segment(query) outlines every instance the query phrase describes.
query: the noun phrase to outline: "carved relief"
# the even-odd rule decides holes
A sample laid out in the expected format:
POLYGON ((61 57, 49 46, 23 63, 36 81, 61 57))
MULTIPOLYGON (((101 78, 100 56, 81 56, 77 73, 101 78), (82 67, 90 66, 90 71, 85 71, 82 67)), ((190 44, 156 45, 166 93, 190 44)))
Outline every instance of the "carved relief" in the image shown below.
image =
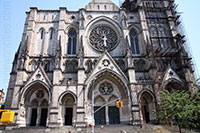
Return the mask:
POLYGON ((102 64, 106 67, 108 67, 110 65, 110 61, 106 59, 105 60, 104 59, 102 64))
POLYGON ((77 72, 78 68, 78 61, 75 59, 71 60, 66 60, 65 65, 65 71, 68 72, 77 72))
POLYGON ((135 70, 138 71, 145 71, 146 67, 145 68, 146 64, 146 63, 144 59, 136 59, 135 61, 134 59, 135 70))

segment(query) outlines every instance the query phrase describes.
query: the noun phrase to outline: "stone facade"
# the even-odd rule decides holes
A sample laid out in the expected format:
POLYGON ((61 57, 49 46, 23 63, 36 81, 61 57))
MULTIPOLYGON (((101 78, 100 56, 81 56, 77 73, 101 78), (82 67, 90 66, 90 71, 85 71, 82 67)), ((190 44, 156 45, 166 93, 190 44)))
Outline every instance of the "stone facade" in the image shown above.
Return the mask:
POLYGON ((35 7, 31 7, 27 14, 23 35, 18 51, 16 53, 10 78, 6 101, 6 108, 16 112, 15 123, 18 127, 35 126, 39 126, 58 127, 66 125, 72 125, 76 127, 84 127, 94 121, 92 113, 93 105, 95 110, 101 106, 107 104, 100 111, 96 112, 94 116, 96 125, 101 124, 122 124, 139 125, 143 123, 151 123, 155 122, 155 116, 152 112, 160 101, 159 92, 164 89, 192 89, 194 82, 194 78, 189 57, 183 45, 184 42, 183 37, 179 32, 176 17, 173 11, 173 1, 169 0, 156 1, 152 0, 125 1, 121 9, 109 0, 92 0, 86 7, 77 11, 69 11, 64 7, 60 7, 59 10, 39 10, 35 7), (115 99, 121 99, 123 102, 123 108, 115 108, 115 99))

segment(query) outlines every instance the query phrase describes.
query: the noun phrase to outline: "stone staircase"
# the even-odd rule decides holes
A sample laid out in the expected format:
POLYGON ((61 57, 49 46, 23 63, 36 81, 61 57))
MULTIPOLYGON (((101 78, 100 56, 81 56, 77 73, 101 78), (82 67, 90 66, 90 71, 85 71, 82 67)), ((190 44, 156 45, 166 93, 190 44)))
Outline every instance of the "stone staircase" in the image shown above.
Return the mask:
MULTIPOLYGON (((117 125, 101 126, 95 126, 95 133, 179 133, 178 128, 176 127, 170 127, 158 125, 152 125, 146 124, 148 125, 143 125, 143 127, 142 128, 134 126, 124 125, 117 125)), ((4 131, 0 131, 0 132, 5 133, 91 133, 92 128, 86 128, 82 129, 78 128, 75 128, 71 126, 63 126, 65 127, 57 128, 53 128, 53 129, 41 127, 20 128, 16 129, 7 129, 4 131)), ((182 133, 195 133, 194 131, 184 130, 183 128, 182 133)))

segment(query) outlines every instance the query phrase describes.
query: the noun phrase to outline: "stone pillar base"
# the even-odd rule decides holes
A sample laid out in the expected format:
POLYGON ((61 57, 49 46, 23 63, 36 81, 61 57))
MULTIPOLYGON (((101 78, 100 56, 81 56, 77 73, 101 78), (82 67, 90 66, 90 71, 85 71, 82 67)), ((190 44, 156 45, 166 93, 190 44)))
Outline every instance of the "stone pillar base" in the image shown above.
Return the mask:
POLYGON ((87 126, 85 122, 76 122, 75 125, 76 128, 86 128, 87 126))
POLYGON ((50 122, 47 127, 52 128, 56 128, 60 127, 58 123, 56 122, 50 122))

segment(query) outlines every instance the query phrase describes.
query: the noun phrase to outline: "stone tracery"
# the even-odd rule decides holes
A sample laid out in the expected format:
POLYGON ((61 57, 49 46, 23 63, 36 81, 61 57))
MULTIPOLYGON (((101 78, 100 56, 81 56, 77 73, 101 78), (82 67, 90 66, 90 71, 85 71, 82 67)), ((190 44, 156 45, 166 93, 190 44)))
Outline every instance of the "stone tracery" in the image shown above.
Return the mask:
POLYGON ((113 92, 113 88, 111 84, 106 82, 105 82, 101 84, 100 85, 99 89, 100 93, 102 93, 104 95, 109 95, 113 92))
POLYGON ((91 31, 89 37, 89 41, 92 47, 97 50, 99 51, 103 51, 107 50, 109 51, 113 49, 117 45, 118 41, 118 37, 116 32, 111 28, 107 26, 105 26, 101 25, 103 26, 98 26, 91 31))

